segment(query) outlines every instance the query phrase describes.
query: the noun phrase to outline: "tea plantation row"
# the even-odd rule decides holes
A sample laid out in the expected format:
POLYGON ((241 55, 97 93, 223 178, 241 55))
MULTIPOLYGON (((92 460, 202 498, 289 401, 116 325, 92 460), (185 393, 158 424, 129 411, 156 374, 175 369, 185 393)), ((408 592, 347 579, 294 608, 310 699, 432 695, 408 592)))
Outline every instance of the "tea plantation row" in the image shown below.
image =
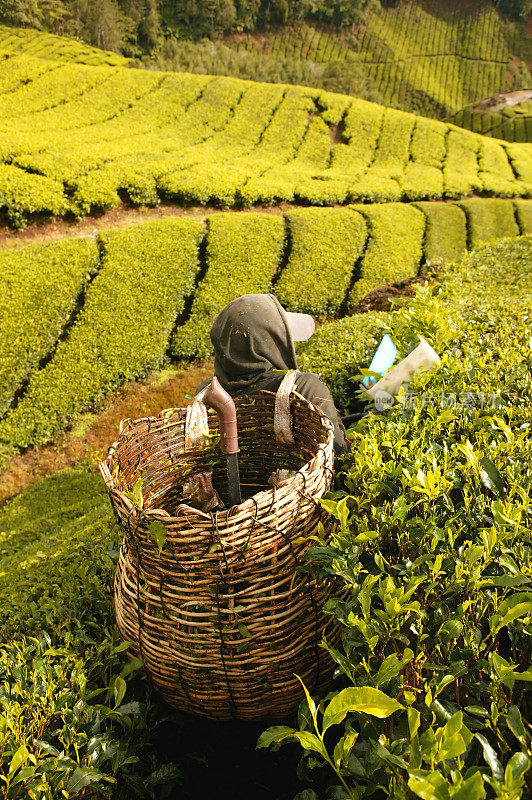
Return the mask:
POLYGON ((123 200, 136 204, 156 205, 160 200, 247 206, 285 201, 316 205, 332 205, 358 201, 385 201, 457 198, 477 193, 507 197, 529 196, 532 191, 532 145, 499 142, 450 125, 341 95, 308 88, 246 82, 230 78, 142 71, 116 67, 54 62, 11 55, 0 61, 0 208, 14 225, 23 226, 33 215, 79 215, 120 205, 123 200))
POLYGON ((477 4, 474 14, 456 4, 450 11, 438 4, 403 2, 394 7, 364 11, 364 24, 348 33, 342 33, 330 28, 322 29, 305 24, 265 32, 260 36, 249 34, 228 37, 221 43, 209 43, 209 49, 201 43, 196 45, 196 60, 190 46, 168 48, 173 56, 175 67, 192 71, 205 63, 216 72, 216 55, 223 65, 242 77, 253 77, 252 73, 244 75, 246 68, 260 71, 261 60, 273 59, 296 72, 299 64, 330 66, 323 74, 323 80, 343 82, 347 87, 353 81, 353 94, 371 99, 380 96, 382 102, 403 109, 441 118, 493 94, 530 86, 525 23, 508 22, 489 4, 477 4), (227 50, 235 56, 231 59, 226 55, 227 50))
POLYGON ((513 106, 505 105, 501 108, 495 107, 484 112, 477 109, 473 106, 466 107, 450 117, 447 121, 478 133, 513 142, 532 142, 532 101, 528 100, 517 104, 513 106))
MULTIPOLYGON (((438 372, 418 378, 390 413, 371 416, 351 432, 356 444, 339 469, 338 494, 326 507, 341 521, 337 535, 329 547, 316 547, 308 567, 335 574, 339 598, 328 605, 344 631, 342 647, 332 653, 340 669, 326 718, 321 714, 328 702, 315 697, 317 732, 313 727, 314 705, 302 704, 298 731, 282 725, 263 733, 259 744, 299 738, 307 751, 299 771, 307 800, 316 800, 314 778, 324 770, 353 797, 371 797, 376 784, 398 800, 414 795, 430 800, 483 800, 486 796, 518 800, 528 779, 531 752, 529 691, 532 605, 529 528, 532 453, 530 435, 532 350, 530 346, 532 236, 473 250, 432 289, 421 289, 417 299, 393 314, 362 314, 323 326, 299 355, 300 367, 324 372, 338 402, 355 391, 357 373, 367 367, 382 330, 391 331, 402 355, 421 332, 443 356, 438 372)), ((188 729, 174 716, 170 729, 180 758, 172 765, 162 753, 159 728, 164 710, 139 675, 139 661, 128 665, 115 636, 112 605, 112 581, 119 540, 101 478, 79 471, 66 471, 35 485, 0 510, 0 698, 2 704, 0 766, 6 798, 29 797, 52 800, 64 790, 71 797, 153 798, 171 795, 192 748, 188 729)))
POLYGON ((99 234, 96 242, 82 239, 7 251, 0 255, 0 408, 5 417, 0 422, 0 441, 6 449, 48 442, 82 410, 96 407, 108 391, 159 366, 168 355, 175 360, 211 355, 208 331, 215 316, 228 301, 245 292, 274 292, 288 309, 335 316, 352 310, 367 292, 379 285, 415 276, 423 260, 460 258, 466 248, 500 237, 532 231, 532 200, 475 200, 441 203, 363 205, 336 209, 294 209, 283 216, 252 212, 237 214, 229 212, 209 216, 204 224, 195 219, 173 218, 99 234), (61 292, 50 292, 50 285, 60 286, 61 292))
POLYGON ((0 25, 0 51, 3 53, 28 55, 37 58, 60 62, 69 61, 90 65, 100 65, 123 66, 127 65, 127 59, 113 52, 105 51, 69 37, 59 36, 29 28, 22 28, 0 25))

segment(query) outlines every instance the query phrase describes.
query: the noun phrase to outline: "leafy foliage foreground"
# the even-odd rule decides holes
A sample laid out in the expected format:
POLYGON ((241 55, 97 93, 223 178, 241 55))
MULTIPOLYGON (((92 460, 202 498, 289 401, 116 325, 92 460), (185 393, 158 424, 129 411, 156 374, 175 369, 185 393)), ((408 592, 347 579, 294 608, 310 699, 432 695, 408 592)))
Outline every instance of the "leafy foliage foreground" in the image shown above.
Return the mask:
MULTIPOLYGON (((338 665, 338 687, 316 706, 310 696, 299 711, 300 730, 278 725, 263 733, 258 746, 297 739, 306 751, 299 771, 311 781, 314 769, 326 765, 336 777, 331 796, 341 798, 388 797, 433 800, 530 797, 531 701, 532 564, 530 542, 532 467, 531 409, 532 401, 532 309, 531 238, 525 237, 471 252, 433 291, 423 287, 412 304, 389 316, 389 327, 403 354, 421 332, 443 357, 436 374, 417 376, 388 413, 372 414, 351 430, 352 452, 345 459, 334 498, 322 502, 339 522, 332 544, 319 543, 312 551, 310 568, 333 576, 338 582, 337 598, 327 606, 343 629, 343 648, 336 651, 325 645, 338 665)), ((318 795, 310 788, 299 797, 312 800, 318 795)))

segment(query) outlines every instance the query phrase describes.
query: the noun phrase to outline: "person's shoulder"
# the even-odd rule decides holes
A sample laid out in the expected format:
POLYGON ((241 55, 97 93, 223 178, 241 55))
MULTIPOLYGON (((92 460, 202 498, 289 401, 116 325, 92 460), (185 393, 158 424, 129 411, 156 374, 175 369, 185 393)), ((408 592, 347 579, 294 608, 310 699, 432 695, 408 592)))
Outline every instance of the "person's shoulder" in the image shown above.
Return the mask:
POLYGON ((318 375, 314 373, 300 373, 297 377, 295 387, 299 393, 307 397, 318 396, 322 396, 326 398, 330 397, 330 393, 328 387, 318 375))

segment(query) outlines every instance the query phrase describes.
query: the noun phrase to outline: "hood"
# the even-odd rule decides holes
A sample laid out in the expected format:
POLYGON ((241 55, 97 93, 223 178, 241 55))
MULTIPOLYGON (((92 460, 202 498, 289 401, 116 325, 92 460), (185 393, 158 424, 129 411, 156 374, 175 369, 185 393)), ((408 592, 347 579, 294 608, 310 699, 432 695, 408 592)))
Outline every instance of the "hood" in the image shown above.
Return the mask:
POLYGON ((246 294, 230 302, 217 317, 212 326, 210 333, 215 353, 215 374, 224 388, 232 395, 245 392, 265 375, 277 371, 285 371, 297 368, 296 356, 287 318, 283 308, 272 294, 246 294))

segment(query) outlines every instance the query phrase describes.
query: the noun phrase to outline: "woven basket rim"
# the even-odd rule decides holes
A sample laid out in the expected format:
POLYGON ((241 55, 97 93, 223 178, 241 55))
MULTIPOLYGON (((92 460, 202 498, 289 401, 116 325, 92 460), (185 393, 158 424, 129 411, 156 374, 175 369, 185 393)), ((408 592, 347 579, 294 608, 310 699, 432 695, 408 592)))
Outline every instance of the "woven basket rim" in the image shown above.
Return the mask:
MULTIPOLYGON (((185 515, 195 517, 204 521, 212 521, 212 514, 227 521, 238 515, 246 515, 251 508, 259 507, 266 497, 271 498, 272 506, 277 496, 283 498, 291 492, 300 493, 295 483, 303 477, 303 487, 306 482, 306 477, 319 467, 320 453, 324 464, 326 460, 325 449, 334 445, 334 429, 331 421, 320 408, 298 392, 293 390, 291 397, 295 396, 319 414, 323 426, 326 432, 326 440, 318 446, 315 455, 303 465, 278 488, 265 489, 254 494, 240 504, 215 512, 205 512, 185 503, 179 503, 173 515, 161 508, 138 508, 117 486, 112 476, 110 468, 119 444, 123 423, 127 421, 133 426, 140 421, 156 421, 164 417, 169 422, 173 415, 168 416, 168 411, 185 413, 187 408, 177 407, 163 409, 159 414, 134 420, 130 419, 122 420, 120 424, 119 437, 108 449, 108 456, 98 464, 108 491, 117 494, 130 512, 131 516, 152 517, 168 523, 177 522, 185 515)), ((267 395, 275 397, 275 393, 262 389, 257 395, 267 395)))

